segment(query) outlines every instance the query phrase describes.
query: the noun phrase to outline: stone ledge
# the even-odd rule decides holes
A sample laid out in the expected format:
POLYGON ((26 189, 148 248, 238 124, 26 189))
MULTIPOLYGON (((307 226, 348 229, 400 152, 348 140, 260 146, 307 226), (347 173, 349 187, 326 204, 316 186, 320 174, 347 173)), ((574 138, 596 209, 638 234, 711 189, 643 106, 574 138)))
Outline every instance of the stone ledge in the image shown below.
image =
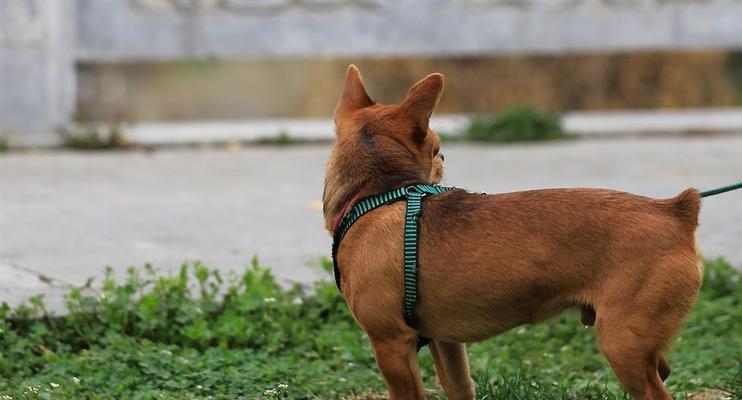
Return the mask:
MULTIPOLYGON (((656 135, 709 134, 742 134, 742 108, 716 109, 652 110, 589 112, 571 112, 563 114, 563 125, 566 131, 584 137, 610 137, 656 135)), ((257 120, 171 122, 144 123, 125 126, 123 130, 130 141, 144 145, 173 145, 223 143, 235 141, 252 142, 275 138, 284 132, 289 138, 300 141, 330 141, 335 139, 332 119, 265 119, 257 120)), ((9 147, 16 148, 56 147, 62 144, 59 138, 52 134, 25 134, 9 136, 9 147)), ((468 115, 442 115, 433 118, 430 125, 433 129, 455 136, 461 135, 468 122, 468 115)))

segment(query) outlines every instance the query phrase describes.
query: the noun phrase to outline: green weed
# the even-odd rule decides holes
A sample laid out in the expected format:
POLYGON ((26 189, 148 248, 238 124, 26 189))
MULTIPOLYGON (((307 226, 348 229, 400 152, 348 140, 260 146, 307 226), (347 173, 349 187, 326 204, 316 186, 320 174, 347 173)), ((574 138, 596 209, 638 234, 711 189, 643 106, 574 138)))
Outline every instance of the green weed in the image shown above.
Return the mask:
MULTIPOLYGON (((269 270, 253 259, 252 265, 242 273, 222 274, 197 262, 183 266, 176 275, 160 275, 150 265, 141 270, 130 268, 123 282, 115 280, 109 267, 98 292, 87 286, 71 290, 66 299, 68 314, 56 317, 47 311, 40 295, 17 307, 0 306, 0 399, 94 398, 171 399, 251 399, 376 398, 368 393, 384 393, 384 386, 365 335, 356 325, 332 282, 322 280, 309 287, 297 285, 286 288, 279 285, 269 270)), ((544 324, 520 327, 489 340, 468 346, 479 399, 627 399, 595 345, 594 331, 580 326, 578 313, 569 313, 544 324)), ((705 282, 698 302, 669 357, 674 370, 667 384, 677 399, 709 388, 732 398, 740 398, 742 351, 742 295, 738 272, 723 260, 706 261, 705 282)), ((426 349, 420 353, 426 387, 435 388, 430 355, 426 349)), ((446 398, 439 390, 432 391, 430 398, 446 398)), ((331 270, 331 263, 323 259, 322 268, 331 270)))
POLYGON ((480 114, 472 116, 468 127, 465 133, 466 138, 473 141, 500 142, 508 143, 512 142, 553 140, 568 138, 567 134, 562 130, 560 117, 555 114, 547 113, 531 107, 512 106, 497 114, 480 114))
POLYGON ((284 146, 288 145, 295 144, 305 143, 306 141, 290 136, 287 131, 280 131, 277 135, 273 136, 267 136, 256 139, 255 143, 261 145, 265 145, 284 146))
POLYGON ((124 149, 132 147, 132 144, 118 126, 113 125, 106 128, 102 128, 92 125, 78 125, 76 130, 72 131, 65 128, 58 128, 57 133, 62 140, 64 146, 72 149, 81 150, 101 150, 124 149))

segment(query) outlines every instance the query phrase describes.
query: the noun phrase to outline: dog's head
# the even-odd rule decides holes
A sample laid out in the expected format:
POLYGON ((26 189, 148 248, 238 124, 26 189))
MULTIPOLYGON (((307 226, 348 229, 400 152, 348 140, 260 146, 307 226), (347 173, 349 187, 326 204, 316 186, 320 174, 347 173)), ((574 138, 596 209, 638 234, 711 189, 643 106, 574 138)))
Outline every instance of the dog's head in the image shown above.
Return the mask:
POLYGON ((394 189, 403 186, 421 183, 439 183, 443 175, 443 156, 440 152, 440 138, 429 126, 429 120, 442 95, 444 78, 438 73, 429 75, 412 86, 403 101, 397 105, 382 105, 372 100, 365 89, 359 70, 351 64, 347 70, 345 87, 335 110, 335 125, 338 140, 329 162, 325 181, 324 208, 328 229, 332 231, 336 217, 340 217, 354 202, 364 197, 394 189))
POLYGON ((345 86, 335 111, 335 125, 339 143, 355 142, 351 147, 374 147, 385 154, 373 154, 391 162, 401 170, 426 175, 428 183, 439 183, 443 173, 443 158, 440 152, 440 137, 429 128, 429 120, 441 97, 444 83, 443 75, 437 73, 429 75, 412 86, 403 101, 398 105, 384 105, 374 102, 367 93, 359 71, 354 65, 350 65, 347 70, 345 86))

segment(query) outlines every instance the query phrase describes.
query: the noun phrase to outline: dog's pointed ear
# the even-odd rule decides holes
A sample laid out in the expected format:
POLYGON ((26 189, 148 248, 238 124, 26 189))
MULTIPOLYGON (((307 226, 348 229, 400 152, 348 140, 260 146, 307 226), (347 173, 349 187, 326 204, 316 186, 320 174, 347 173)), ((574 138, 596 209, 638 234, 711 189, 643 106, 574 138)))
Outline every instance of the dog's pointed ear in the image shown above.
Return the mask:
POLYGON ((352 64, 348 66, 346 73, 346 80, 343 92, 337 104, 335 111, 335 121, 337 127, 338 121, 345 117, 355 110, 373 105, 374 101, 367 94, 360 72, 356 66, 352 64))
POLYGON ((419 129, 415 134, 423 136, 417 139, 422 139, 427 133, 430 117, 437 106, 442 94, 444 86, 444 76, 439 73, 433 73, 422 79, 410 88, 401 106, 412 119, 419 129))

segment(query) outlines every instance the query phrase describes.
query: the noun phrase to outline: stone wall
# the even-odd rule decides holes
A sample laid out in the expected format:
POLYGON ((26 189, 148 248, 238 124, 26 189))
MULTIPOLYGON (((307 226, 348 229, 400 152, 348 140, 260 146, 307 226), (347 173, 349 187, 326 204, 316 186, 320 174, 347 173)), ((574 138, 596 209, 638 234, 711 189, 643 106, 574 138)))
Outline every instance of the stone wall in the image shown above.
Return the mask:
POLYGON ((445 92, 438 109, 438 113, 498 112, 508 105, 521 104, 556 111, 727 107, 742 106, 742 51, 682 51, 480 56, 356 58, 293 60, 167 62, 127 64, 83 64, 79 66, 78 114, 84 121, 112 121, 125 122, 252 119, 259 118, 330 118, 341 90, 347 65, 352 62, 361 69, 370 94, 381 103, 395 103, 401 100, 412 83, 432 72, 442 72, 446 77, 445 92))
POLYGON ((79 56, 84 60, 162 60, 189 57, 245 58, 369 56, 414 55, 449 55, 654 49, 723 48, 742 48, 742 0, 125 0, 78 0, 79 56))
POLYGON ((69 22, 75 20, 73 1, 19 0, 0 0, 0 134, 18 132, 40 132, 47 131, 54 126, 66 123, 72 114, 75 101, 74 36, 74 25, 69 22))
POLYGON ((742 49, 742 0, 0 0, 0 131, 47 131, 70 120, 74 112, 76 65, 123 64, 200 59, 244 60, 405 57, 410 56, 439 57, 484 56, 499 54, 565 53, 603 51, 619 52, 641 50, 742 49))

